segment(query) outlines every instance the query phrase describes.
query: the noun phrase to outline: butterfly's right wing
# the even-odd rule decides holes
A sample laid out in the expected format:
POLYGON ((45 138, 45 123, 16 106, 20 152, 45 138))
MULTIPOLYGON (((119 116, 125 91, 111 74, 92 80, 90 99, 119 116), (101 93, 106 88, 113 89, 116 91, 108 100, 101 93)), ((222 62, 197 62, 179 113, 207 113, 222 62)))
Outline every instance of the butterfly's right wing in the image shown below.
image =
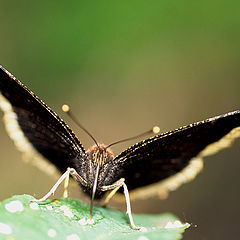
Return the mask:
POLYGON ((0 67, 0 107, 4 113, 4 122, 8 133, 10 137, 14 142, 18 149, 30 158, 33 158, 32 163, 50 174, 55 173, 57 167, 62 172, 66 171, 67 167, 73 167, 76 161, 81 162, 85 157, 85 151, 78 139, 72 131, 56 113, 55 113, 31 91, 12 75, 1 66, 0 67), (53 164, 48 164, 35 150, 35 149, 43 156, 53 164))
POLYGON ((235 139, 240 137, 240 110, 228 113, 182 127, 178 129, 149 138, 138 143, 132 146, 120 154, 115 159, 116 164, 121 171, 117 171, 118 176, 116 176, 116 180, 120 178, 125 178, 128 188, 135 197, 150 196, 162 193, 166 195, 168 191, 177 189, 182 184, 191 180, 197 175, 202 168, 202 158, 214 154, 224 148, 228 147, 235 139))

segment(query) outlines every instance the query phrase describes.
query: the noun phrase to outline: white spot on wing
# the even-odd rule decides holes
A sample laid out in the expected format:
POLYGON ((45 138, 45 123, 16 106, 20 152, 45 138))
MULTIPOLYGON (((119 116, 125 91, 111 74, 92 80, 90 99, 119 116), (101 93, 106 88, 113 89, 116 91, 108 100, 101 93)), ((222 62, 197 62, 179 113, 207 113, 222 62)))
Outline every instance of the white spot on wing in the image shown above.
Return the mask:
POLYGON ((4 223, 0 222, 0 233, 8 235, 12 233, 12 230, 10 226, 4 223))
POLYGON ((6 210, 12 213, 19 212, 20 212, 24 210, 23 204, 18 200, 14 200, 16 201, 12 201, 6 204, 5 205, 6 210))

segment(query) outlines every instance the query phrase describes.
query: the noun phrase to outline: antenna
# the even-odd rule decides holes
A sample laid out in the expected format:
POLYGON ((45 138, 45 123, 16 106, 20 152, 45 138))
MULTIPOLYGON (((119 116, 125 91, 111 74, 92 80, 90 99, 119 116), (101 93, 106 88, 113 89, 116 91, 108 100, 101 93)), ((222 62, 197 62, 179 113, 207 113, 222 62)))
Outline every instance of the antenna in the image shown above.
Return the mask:
POLYGON ((160 128, 158 126, 154 126, 152 129, 145 132, 136 136, 120 140, 112 143, 107 146, 106 148, 108 148, 119 143, 125 142, 131 140, 142 137, 149 134, 158 134, 160 132, 160 128))
POLYGON ((77 119, 72 113, 70 110, 70 109, 69 105, 65 104, 63 104, 62 107, 62 111, 68 114, 71 119, 89 136, 90 136, 90 138, 94 141, 97 146, 98 148, 99 146, 96 140, 89 131, 80 124, 77 119))

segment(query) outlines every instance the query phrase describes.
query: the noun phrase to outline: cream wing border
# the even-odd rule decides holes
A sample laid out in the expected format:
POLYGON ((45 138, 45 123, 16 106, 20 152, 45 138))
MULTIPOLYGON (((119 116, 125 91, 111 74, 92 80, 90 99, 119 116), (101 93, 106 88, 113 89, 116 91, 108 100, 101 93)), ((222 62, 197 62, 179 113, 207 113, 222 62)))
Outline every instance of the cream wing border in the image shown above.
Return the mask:
POLYGON ((60 175, 59 172, 55 166, 47 161, 40 153, 39 154, 25 136, 18 123, 16 114, 13 110, 11 103, 1 94, 0 95, 0 108, 3 112, 4 113, 3 120, 6 130, 10 138, 11 138, 15 145, 18 150, 23 153, 23 160, 30 163, 46 173, 47 174, 52 176, 56 176, 56 177, 60 175))

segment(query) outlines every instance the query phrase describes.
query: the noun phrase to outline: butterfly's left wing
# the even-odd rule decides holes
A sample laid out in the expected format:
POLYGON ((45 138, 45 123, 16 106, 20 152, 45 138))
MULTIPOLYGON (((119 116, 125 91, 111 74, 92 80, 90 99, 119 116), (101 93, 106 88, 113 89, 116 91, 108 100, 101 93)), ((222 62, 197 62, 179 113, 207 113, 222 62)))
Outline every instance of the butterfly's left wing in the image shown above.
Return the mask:
POLYGON ((85 151, 83 147, 76 136, 64 121, 31 91, 12 75, 1 66, 0 67, 0 107, 4 113, 4 122, 8 133, 10 137, 14 142, 19 151, 24 153, 28 160, 48 174, 56 174, 56 167, 62 172, 66 171, 67 167, 75 167, 76 161, 80 166, 85 157, 85 151), (48 161, 44 161, 43 155, 48 161))
POLYGON ((124 177, 129 190, 132 190, 132 197, 146 197, 150 195, 165 194, 170 190, 174 190, 182 184, 194 178, 197 173, 202 169, 202 157, 212 154, 223 148, 228 147, 235 138, 240 137, 240 110, 225 114, 215 117, 180 128, 145 140, 134 145, 116 157, 114 161, 117 165, 121 166, 118 178, 124 177), (137 188, 144 187, 144 192, 137 188))

